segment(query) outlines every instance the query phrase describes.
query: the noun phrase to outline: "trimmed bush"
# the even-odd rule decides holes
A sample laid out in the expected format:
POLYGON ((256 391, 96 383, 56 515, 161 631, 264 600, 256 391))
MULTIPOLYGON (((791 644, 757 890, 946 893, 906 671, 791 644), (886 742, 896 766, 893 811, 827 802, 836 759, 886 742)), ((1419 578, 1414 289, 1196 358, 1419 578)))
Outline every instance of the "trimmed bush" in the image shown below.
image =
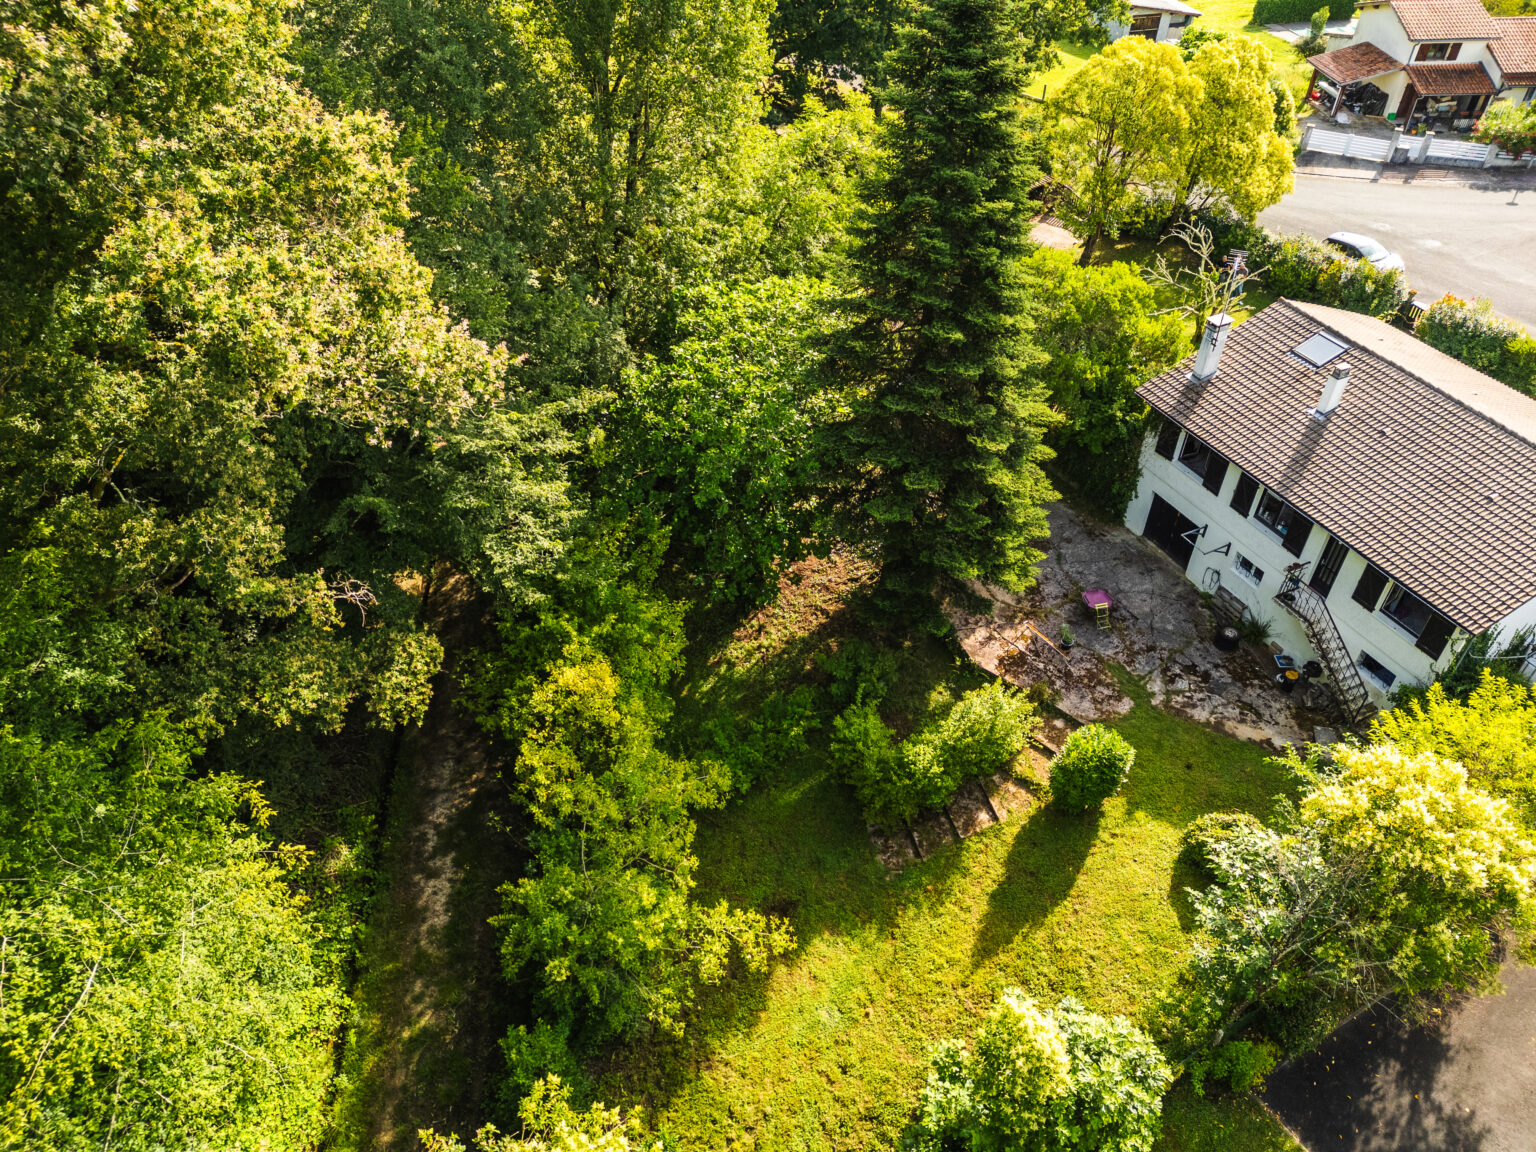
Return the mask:
POLYGON ((1520 324, 1494 313, 1490 300, 1469 301, 1447 294, 1431 305, 1416 327, 1414 334, 1430 345, 1528 395, 1536 395, 1536 343, 1520 324))
POLYGON ((1349 20, 1354 12, 1354 0, 1333 0, 1325 5, 1319 0, 1257 0, 1252 17, 1252 24, 1263 25, 1281 23, 1307 22, 1320 7, 1328 7, 1331 20, 1349 20))
POLYGON ((941 719, 924 727, 898 748, 874 706, 861 698, 834 720, 832 742, 833 763, 873 817, 896 820, 912 820, 921 810, 945 804, 965 779, 1002 770, 1026 745, 1038 722, 1029 699, 998 681, 964 695, 941 719))
POLYGON ((1099 806, 1121 787, 1134 761, 1135 749, 1118 733, 1099 724, 1091 724, 1071 733, 1051 765, 1051 786, 1053 803, 1063 811, 1080 812, 1099 806))
POLYGON ((1044 1012, 1017 989, 1007 989, 970 1045, 952 1039, 935 1046, 922 1094, 919 1121, 907 1144, 916 1152, 939 1152, 950 1149, 1028 1149, 1034 1152, 1150 1152, 1160 1131, 1162 1098, 1173 1074, 1152 1039, 1123 1017, 1104 1017, 1089 1011, 1075 999, 1065 999, 1052 1011, 1044 1012))
POLYGON ((1208 874, 1213 874, 1212 861, 1212 849, 1230 840, 1235 836, 1261 829, 1263 824, 1255 817, 1246 812, 1213 812, 1200 815, 1186 827, 1182 837, 1183 845, 1181 856, 1208 874))

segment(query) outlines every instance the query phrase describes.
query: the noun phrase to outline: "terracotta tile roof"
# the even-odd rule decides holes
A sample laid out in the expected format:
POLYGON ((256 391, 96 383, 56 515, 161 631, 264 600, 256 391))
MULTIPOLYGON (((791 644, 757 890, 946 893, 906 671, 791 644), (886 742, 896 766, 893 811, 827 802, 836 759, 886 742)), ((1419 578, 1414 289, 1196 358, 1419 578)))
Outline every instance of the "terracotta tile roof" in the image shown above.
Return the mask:
POLYGON ((1406 75, 1420 94, 1439 96, 1491 95, 1497 90, 1488 72, 1481 63, 1458 62, 1444 63, 1411 64, 1405 66, 1406 75))
POLYGON ((1461 626, 1481 633, 1536 596, 1536 402, 1378 320, 1321 306, 1281 299, 1231 332, 1216 376, 1203 387, 1189 383, 1190 360, 1150 381, 1139 392, 1153 408, 1180 424, 1461 626), (1350 364, 1351 378, 1340 405, 1324 423, 1310 417, 1327 374, 1288 353, 1320 330, 1328 330, 1351 347, 1338 361, 1350 364))
POLYGON ((1506 85, 1536 85, 1536 16, 1495 18, 1502 36, 1489 46, 1502 74, 1502 83, 1506 85))
POLYGON ((1391 6, 1412 42, 1495 38, 1500 34, 1496 23, 1479 0, 1391 0, 1391 6))
POLYGON ((1324 75, 1341 84, 1348 84, 1401 69, 1403 64, 1372 43, 1362 42, 1311 57, 1307 62, 1324 75))

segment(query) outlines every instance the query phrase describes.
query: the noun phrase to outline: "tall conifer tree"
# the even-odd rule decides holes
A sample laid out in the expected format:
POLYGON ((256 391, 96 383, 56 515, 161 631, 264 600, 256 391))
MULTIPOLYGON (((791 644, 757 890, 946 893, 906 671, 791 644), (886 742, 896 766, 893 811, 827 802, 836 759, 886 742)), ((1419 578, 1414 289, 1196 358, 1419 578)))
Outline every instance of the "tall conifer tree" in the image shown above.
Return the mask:
POLYGON ((857 529, 880 545, 887 589, 924 596, 940 584, 969 577, 1016 589, 1028 584, 1041 554, 1032 543, 1049 531, 1040 503, 1055 496, 1038 463, 1047 455, 1041 435, 1053 417, 1030 370, 1040 357, 1029 337, 1019 262, 1027 247, 1026 191, 1033 177, 1020 110, 1026 76, 1019 32, 1009 0, 933 0, 920 6, 888 61, 887 165, 871 194, 859 254, 862 319, 836 357, 844 377, 857 385, 860 397, 848 422, 838 429, 838 453, 851 480, 849 509, 857 529))

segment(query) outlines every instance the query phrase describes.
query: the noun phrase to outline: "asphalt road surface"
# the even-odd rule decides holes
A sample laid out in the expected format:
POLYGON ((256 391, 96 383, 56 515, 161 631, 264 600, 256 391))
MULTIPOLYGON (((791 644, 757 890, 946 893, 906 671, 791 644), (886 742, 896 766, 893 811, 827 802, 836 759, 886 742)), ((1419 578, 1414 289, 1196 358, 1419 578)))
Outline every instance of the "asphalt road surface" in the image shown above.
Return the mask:
POLYGON ((1433 1026, 1406 1028, 1385 1008, 1364 1013, 1345 1023, 1314 1052, 1276 1069, 1263 1089, 1263 1098, 1309 1152, 1532 1152, 1536 1144, 1536 969, 1511 964, 1503 972, 1504 993, 1469 999, 1448 1010, 1433 1026))
POLYGON ((1450 181, 1420 180, 1406 183, 1305 175, 1298 170, 1295 191, 1259 217, 1261 223, 1276 231, 1307 233, 1321 238, 1335 231, 1352 231, 1369 235, 1403 256, 1409 280, 1423 302, 1428 303, 1448 292, 1465 298, 1488 297, 1498 312, 1518 320, 1536 333, 1536 187, 1482 186, 1450 181))

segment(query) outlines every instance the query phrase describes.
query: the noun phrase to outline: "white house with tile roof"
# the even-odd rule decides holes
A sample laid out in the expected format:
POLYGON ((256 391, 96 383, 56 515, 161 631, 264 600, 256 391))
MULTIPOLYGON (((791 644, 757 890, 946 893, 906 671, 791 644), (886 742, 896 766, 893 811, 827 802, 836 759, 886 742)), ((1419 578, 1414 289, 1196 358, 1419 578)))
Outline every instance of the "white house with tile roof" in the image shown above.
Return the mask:
POLYGON ((1359 0, 1354 35, 1347 44, 1309 59, 1314 71, 1312 89, 1329 108, 1344 102, 1365 104, 1370 113, 1383 115, 1406 128, 1426 119, 1463 127, 1475 120, 1495 98, 1526 103, 1536 91, 1536 16, 1494 18, 1478 0, 1359 0))
POLYGON ((1536 402, 1381 321, 1321 306, 1280 299, 1234 330, 1228 317, 1214 317, 1197 356, 1142 386, 1140 394, 1161 420, 1144 444, 1139 485, 1126 513, 1126 525, 1156 543, 1201 587, 1271 623, 1285 652, 1322 663, 1348 714, 1358 720, 1403 683, 1428 683, 1455 660, 1467 638, 1493 630, 1505 639, 1536 623, 1536 402))

